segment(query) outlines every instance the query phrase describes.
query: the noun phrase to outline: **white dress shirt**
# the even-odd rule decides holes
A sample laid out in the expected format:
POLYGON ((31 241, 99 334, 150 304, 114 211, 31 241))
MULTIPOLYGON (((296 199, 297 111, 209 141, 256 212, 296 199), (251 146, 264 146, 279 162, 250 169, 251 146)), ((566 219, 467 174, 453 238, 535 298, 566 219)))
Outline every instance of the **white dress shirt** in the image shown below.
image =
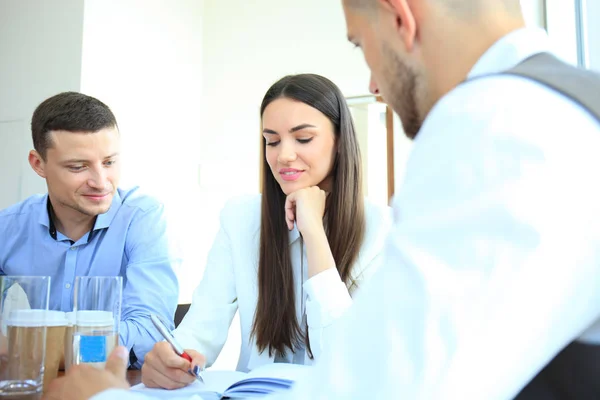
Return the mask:
MULTIPOLYGON (((415 141, 404 184, 394 201, 395 222, 381 269, 356 296, 355 304, 338 326, 348 334, 325 351, 309 380, 299 382, 290 398, 331 399, 511 399, 567 344, 581 336, 600 317, 600 192, 596 183, 600 174, 600 126, 586 111, 563 96, 536 83, 515 76, 496 76, 469 82, 453 90, 434 106, 415 141)), ((551 50, 546 35, 542 30, 522 29, 507 35, 486 52, 470 72, 470 78, 509 69, 532 54, 551 50)))
MULTIPOLYGON (((516 76, 494 76, 461 85, 442 98, 430 112, 414 144, 402 187, 394 201, 395 220, 380 269, 355 297, 355 304, 336 325, 338 339, 325 349, 309 377, 281 398, 306 399, 468 399, 503 400, 513 398, 566 344, 582 336, 588 341, 595 336, 591 328, 600 317, 600 191, 596 186, 600 172, 600 126, 585 110, 565 97, 538 84, 516 76)), ((507 70, 531 55, 551 49, 545 31, 522 29, 505 36, 486 52, 470 72, 471 77, 507 70)))

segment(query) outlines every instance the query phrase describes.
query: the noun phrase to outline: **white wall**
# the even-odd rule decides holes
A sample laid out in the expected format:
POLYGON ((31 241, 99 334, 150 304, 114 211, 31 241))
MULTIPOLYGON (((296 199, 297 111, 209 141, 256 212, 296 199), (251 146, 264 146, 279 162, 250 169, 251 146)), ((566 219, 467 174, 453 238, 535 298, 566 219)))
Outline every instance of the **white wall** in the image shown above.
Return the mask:
POLYGON ((207 183, 206 188, 229 194, 240 192, 254 192, 258 191, 259 139, 259 108, 262 97, 270 85, 286 74, 309 72, 321 74, 333 80, 347 96, 367 94, 369 74, 359 51, 353 49, 346 39, 345 25, 340 1, 307 0, 301 1, 262 0, 254 2, 242 1, 233 3, 217 0, 205 0, 204 72, 204 84, 203 89, 206 133, 202 151, 203 166, 224 172, 207 183))
POLYGON ((122 135, 125 156, 123 163, 124 169, 123 184, 139 184, 149 188, 178 187, 182 182, 197 183, 197 167, 191 168, 193 163, 197 166, 199 159, 197 149, 200 142, 201 127, 202 59, 202 2, 195 0, 181 0, 174 2, 162 0, 85 0, 81 89, 85 93, 99 98, 107 103, 116 114, 122 135))
POLYGON ((156 195, 165 202, 169 213, 175 242, 183 248, 186 262, 179 272, 181 289, 180 302, 190 302, 193 289, 197 284, 204 258, 197 254, 198 243, 211 242, 213 237, 203 235, 201 216, 198 211, 201 203, 198 190, 201 138, 209 134, 204 128, 202 112, 202 0, 85 0, 81 86, 81 91, 98 98, 110 106, 116 116, 122 136, 122 187, 140 185, 146 191, 156 195))
POLYGON ((28 151, 33 148, 30 129, 31 116, 36 106, 46 98, 61 91, 78 90, 81 70, 81 35, 83 27, 83 0, 55 0, 51 2, 30 0, 0 0, 0 188, 0 210, 34 193, 45 192, 45 182, 32 171, 27 161, 28 151))

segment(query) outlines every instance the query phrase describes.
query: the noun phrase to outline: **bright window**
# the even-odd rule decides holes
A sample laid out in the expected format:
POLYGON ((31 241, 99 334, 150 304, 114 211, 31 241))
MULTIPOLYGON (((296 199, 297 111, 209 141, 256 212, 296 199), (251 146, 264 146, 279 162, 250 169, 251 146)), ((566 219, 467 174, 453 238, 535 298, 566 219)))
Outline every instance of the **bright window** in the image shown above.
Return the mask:
POLYGON ((546 0, 546 23, 548 32, 554 43, 560 56, 570 63, 600 71, 600 25, 591 23, 600 19, 600 3, 596 0, 546 0))

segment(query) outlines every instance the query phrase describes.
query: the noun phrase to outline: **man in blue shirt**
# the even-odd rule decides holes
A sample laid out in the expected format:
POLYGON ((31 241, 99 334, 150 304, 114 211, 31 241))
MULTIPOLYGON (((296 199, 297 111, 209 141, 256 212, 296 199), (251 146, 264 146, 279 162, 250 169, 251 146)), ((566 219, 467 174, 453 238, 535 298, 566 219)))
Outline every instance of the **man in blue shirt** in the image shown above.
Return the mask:
POLYGON ((52 97, 40 104, 33 114, 31 125, 34 148, 29 154, 30 165, 37 174, 46 180, 48 193, 44 195, 35 195, 0 212, 0 275, 44 275, 52 277, 50 308, 70 312, 73 305, 73 284, 76 276, 123 276, 122 314, 119 329, 120 343, 131 351, 134 366, 140 367, 147 352, 152 349, 154 343, 162 339, 147 316, 151 313, 157 314, 167 321, 172 321, 178 298, 178 285, 174 267, 180 261, 171 251, 167 238, 163 205, 154 199, 140 193, 139 189, 123 190, 118 187, 120 175, 120 136, 115 117, 109 108, 97 99, 76 92, 65 92, 52 97))

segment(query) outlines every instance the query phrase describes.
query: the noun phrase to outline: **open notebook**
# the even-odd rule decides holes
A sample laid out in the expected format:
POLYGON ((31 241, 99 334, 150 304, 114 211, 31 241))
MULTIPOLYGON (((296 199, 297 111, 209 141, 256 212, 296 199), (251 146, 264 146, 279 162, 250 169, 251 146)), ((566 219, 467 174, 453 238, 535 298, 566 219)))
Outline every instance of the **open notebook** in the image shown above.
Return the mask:
POLYGON ((143 392, 147 396, 164 399, 189 398, 194 395, 203 400, 235 398, 251 398, 262 397, 269 394, 287 390, 291 387, 293 383, 307 373, 309 366, 279 363, 274 363, 259 367, 248 373, 233 371, 223 371, 207 370, 203 374, 204 383, 197 381, 186 387, 174 390, 155 389, 147 388, 142 384, 134 386, 132 390, 143 392))

